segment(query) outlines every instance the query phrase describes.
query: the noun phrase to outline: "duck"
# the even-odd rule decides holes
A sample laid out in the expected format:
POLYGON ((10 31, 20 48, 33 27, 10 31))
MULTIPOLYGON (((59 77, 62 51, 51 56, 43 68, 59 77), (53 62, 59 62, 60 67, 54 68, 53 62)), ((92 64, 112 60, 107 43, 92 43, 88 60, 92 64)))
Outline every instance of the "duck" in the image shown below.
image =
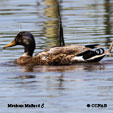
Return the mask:
POLYGON ((99 48, 98 45, 100 44, 84 45, 69 45, 57 47, 54 47, 46 49, 44 51, 36 53, 33 57, 33 54, 36 47, 36 45, 34 37, 32 33, 26 31, 23 31, 19 32, 12 42, 4 46, 3 49, 10 47, 12 47, 18 45, 22 45, 24 48, 24 54, 14 61, 16 64, 23 65, 33 64, 34 65, 69 65, 84 62, 86 63, 91 62, 98 62, 104 58, 106 54, 111 52, 111 49, 113 45, 113 42, 112 44, 107 52, 102 48, 99 48))

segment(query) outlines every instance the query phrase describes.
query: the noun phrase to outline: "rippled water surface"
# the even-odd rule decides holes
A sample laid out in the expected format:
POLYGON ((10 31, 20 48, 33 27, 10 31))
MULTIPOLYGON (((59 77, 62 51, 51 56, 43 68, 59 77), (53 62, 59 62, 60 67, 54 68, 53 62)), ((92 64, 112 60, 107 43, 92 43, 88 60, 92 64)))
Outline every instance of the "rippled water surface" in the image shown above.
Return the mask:
MULTIPOLYGON (((2 47, 12 41, 13 39, 19 31, 29 31, 34 34, 37 46, 35 52, 36 53, 45 49, 45 48, 55 46, 57 43, 57 31, 57 27, 55 26, 57 23, 56 15, 52 12, 56 9, 47 6, 48 4, 47 0, 0 0, 0 113, 32 113, 30 112, 37 113, 75 113, 113 113, 113 57, 105 57, 100 63, 86 64, 78 64, 70 66, 38 66, 34 67, 24 66, 20 66, 13 63, 14 59, 18 58, 23 52, 23 47, 19 46, 13 47, 2 51, 2 47), (44 104, 44 108, 8 108, 7 105, 10 104, 44 104), (86 104, 107 104, 107 108, 103 108, 93 107, 88 108, 86 104)), ((65 44, 89 44, 96 43, 101 44, 104 49, 107 50, 110 44, 113 39, 113 1, 111 0, 60 0, 62 20, 64 30, 65 44)))

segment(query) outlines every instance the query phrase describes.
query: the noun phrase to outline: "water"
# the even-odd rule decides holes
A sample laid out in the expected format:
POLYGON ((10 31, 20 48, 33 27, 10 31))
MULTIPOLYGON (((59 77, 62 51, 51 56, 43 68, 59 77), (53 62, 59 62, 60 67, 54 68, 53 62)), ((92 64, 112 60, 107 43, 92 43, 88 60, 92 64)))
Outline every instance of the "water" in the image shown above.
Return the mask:
MULTIPOLYGON (((32 113, 30 112, 38 113, 36 112, 44 113, 42 112, 51 113, 101 113, 99 112, 108 113, 112 113, 113 109, 113 57, 105 57, 100 63, 88 64, 80 64, 69 66, 37 66, 32 68, 24 66, 20 66, 13 63, 13 60, 19 57, 23 52, 23 47, 19 46, 13 47, 2 51, 2 47, 12 41, 16 35, 20 31, 29 31, 34 34, 37 45, 36 53, 43 50, 48 47, 55 46, 57 41, 55 37, 56 32, 52 26, 57 23, 56 17, 48 16, 48 8, 45 4, 43 0, 1 0, 0 3, 0 113, 32 113), (44 108, 8 108, 6 104, 44 104, 44 108), (103 108, 93 107, 88 108, 86 104, 107 104, 107 108, 103 108), (53 22, 54 24, 49 23, 53 22)), ((110 44, 113 39, 113 30, 112 26, 113 22, 112 8, 113 4, 112 0, 63 0, 61 2, 62 9, 61 10, 64 32, 65 40, 66 44, 89 44, 96 43, 101 44, 106 51, 110 44)))

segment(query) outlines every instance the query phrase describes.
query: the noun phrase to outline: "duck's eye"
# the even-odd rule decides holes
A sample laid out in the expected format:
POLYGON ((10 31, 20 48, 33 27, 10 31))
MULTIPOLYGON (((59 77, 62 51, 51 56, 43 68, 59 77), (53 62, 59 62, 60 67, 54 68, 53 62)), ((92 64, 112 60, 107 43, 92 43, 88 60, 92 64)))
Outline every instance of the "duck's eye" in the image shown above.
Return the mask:
POLYGON ((25 38, 24 37, 23 42, 24 44, 29 45, 29 41, 25 38))

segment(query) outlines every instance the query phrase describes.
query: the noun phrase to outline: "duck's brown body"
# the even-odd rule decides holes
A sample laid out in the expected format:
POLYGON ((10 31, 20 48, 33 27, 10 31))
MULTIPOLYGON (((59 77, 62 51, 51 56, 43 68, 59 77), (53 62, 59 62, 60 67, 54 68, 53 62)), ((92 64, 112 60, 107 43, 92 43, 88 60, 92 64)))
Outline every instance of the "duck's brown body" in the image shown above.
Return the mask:
MULTIPOLYGON (((84 46, 76 45, 70 45, 68 46, 60 47, 56 47, 48 49, 42 52, 37 53, 34 57, 33 57, 26 55, 22 56, 16 60, 16 63, 22 65, 32 64, 35 65, 67 65, 74 64, 78 62, 84 62, 84 60, 81 60, 74 58, 78 55, 82 53, 84 53, 92 49, 84 46)), ((102 58, 106 55, 102 54, 101 57, 102 58)))
POLYGON ((36 56, 32 58, 33 57, 27 57, 23 56, 17 59, 15 62, 16 63, 20 65, 25 65, 29 64, 36 65, 66 65, 67 64, 68 65, 74 63, 72 60, 71 62, 71 60, 73 56, 73 55, 66 56, 68 55, 65 54, 61 54, 57 55, 54 55, 48 56, 44 61, 43 57, 39 56, 36 56))

